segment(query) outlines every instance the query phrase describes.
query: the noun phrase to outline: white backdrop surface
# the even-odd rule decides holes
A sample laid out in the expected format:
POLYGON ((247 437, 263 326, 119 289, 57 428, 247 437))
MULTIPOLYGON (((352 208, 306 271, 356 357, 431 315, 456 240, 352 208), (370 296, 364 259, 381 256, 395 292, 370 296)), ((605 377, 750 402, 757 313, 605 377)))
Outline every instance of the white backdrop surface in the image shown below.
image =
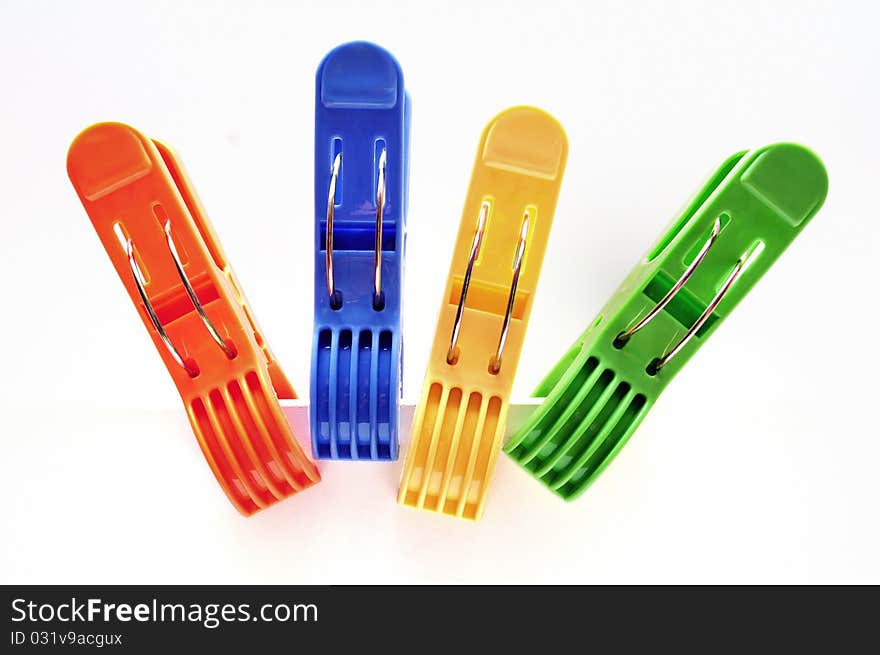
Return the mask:
POLYGON ((880 178, 878 4, 870 2, 368 2, 61 2, 0 0, 0 291, 0 370, 0 493, 6 502, 0 524, 0 583, 709 582, 880 582, 878 384, 876 259, 880 253, 877 201, 872 199, 880 178), (414 108, 406 300, 405 396, 417 398, 477 141, 484 124, 501 109, 520 103, 540 105, 561 120, 571 141, 569 163, 513 395, 523 399, 585 325, 712 167, 736 150, 789 139, 808 144, 825 160, 831 187, 825 208, 673 383, 611 467, 579 501, 565 505, 501 455, 484 519, 477 525, 401 508, 393 502, 401 465, 323 464, 324 483, 246 521, 227 504, 197 448, 176 393, 65 175, 66 148, 79 130, 100 120, 120 120, 177 146, 272 346, 301 395, 307 396, 312 326, 312 162, 314 70, 331 47, 351 39, 369 39, 391 50, 402 64, 414 108))

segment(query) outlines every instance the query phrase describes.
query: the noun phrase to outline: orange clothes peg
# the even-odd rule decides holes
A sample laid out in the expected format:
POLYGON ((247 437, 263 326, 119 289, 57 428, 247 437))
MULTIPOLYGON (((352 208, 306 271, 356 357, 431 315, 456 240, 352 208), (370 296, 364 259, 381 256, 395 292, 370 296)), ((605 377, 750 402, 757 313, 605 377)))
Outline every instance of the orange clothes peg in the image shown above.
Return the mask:
POLYGON ((421 399, 416 409, 398 500, 400 504, 474 520, 480 518, 505 429, 509 398, 561 184, 567 156, 567 140, 561 125, 547 113, 533 107, 515 107, 499 114, 486 126, 480 143, 456 243, 421 399))
POLYGON ((102 122, 86 129, 74 139, 68 154, 67 172, 95 229, 179 391, 200 446, 218 482, 234 506, 246 516, 319 482, 320 474, 293 435, 277 400, 297 396, 266 344, 203 209, 177 159, 167 146, 149 139, 127 125, 102 122))

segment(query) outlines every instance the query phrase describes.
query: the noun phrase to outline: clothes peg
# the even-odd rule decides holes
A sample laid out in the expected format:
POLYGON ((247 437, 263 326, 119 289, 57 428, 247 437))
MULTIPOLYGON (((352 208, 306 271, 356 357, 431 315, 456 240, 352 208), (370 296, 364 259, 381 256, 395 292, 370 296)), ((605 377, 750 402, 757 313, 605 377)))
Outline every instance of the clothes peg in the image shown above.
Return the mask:
POLYGON ((67 164, 69 177, 104 246, 179 391, 198 442, 220 486, 234 506, 246 516, 319 482, 320 473, 296 441, 279 405, 279 398, 296 398, 293 389, 264 340, 203 209, 177 158, 165 144, 149 139, 127 125, 106 122, 88 128, 76 137, 69 150, 67 164))
POLYGON ((421 398, 416 410, 398 500, 405 505, 474 520, 480 518, 505 429, 510 391, 517 366, 567 158, 567 139, 561 126, 549 115, 533 107, 514 107, 494 117, 482 134, 462 217, 421 398))
POLYGON ((561 497, 569 501, 583 492, 615 457, 667 385, 820 209, 827 193, 827 174, 821 161, 809 150, 796 144, 778 144, 747 152, 740 152, 726 160, 621 285, 597 317, 533 393, 544 402, 511 438, 504 449, 516 462, 561 497))
POLYGON ((316 78, 315 173, 315 304, 311 388, 311 429, 313 454, 319 459, 396 460, 398 455, 398 430, 402 348, 401 311, 408 187, 410 103, 399 64, 387 51, 368 42, 355 42, 336 47, 321 61, 316 78))

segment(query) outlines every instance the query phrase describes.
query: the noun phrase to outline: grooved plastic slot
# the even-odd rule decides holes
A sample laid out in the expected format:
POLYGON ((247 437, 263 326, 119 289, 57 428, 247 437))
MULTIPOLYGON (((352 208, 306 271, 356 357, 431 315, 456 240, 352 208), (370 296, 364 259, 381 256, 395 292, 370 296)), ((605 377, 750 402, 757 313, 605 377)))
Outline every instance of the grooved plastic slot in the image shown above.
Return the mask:
MULTIPOLYGON (((468 294, 465 305, 467 309, 489 313, 501 316, 505 316, 510 291, 509 287, 498 285, 490 285, 476 281, 472 281, 469 287, 468 294)), ((521 320, 530 295, 529 291, 517 290, 511 315, 513 319, 521 320)), ((453 279, 451 291, 448 300, 450 305, 457 306, 460 300, 463 283, 463 278, 456 275, 453 279)))
MULTIPOLYGON (((662 310, 670 315, 683 326, 688 328, 694 324, 706 309, 706 305, 699 301, 687 288, 683 287, 668 302, 662 310)), ((651 279, 644 290, 644 294, 656 303, 660 301, 673 287, 676 281, 671 277, 661 270, 651 279)), ((718 314, 712 313, 694 335, 699 337, 706 333, 719 319, 718 314)))

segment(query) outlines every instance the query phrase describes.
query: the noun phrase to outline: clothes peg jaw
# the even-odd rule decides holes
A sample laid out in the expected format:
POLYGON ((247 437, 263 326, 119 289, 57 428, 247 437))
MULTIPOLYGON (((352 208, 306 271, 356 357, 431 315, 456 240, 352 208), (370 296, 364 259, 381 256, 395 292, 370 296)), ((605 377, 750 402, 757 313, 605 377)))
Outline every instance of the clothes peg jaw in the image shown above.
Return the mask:
POLYGON ((442 303, 422 395, 416 410, 398 497, 403 505, 473 520, 480 518, 505 429, 510 393, 523 342, 567 158, 567 141, 562 127, 549 114, 531 107, 515 107, 497 115, 484 130, 479 146, 442 303))
POLYGON ((312 451, 318 459, 397 460, 402 345, 401 308, 408 187, 410 103, 399 64, 387 51, 367 42, 354 42, 337 47, 321 61, 316 78, 315 177, 315 310, 311 384, 312 451))
POLYGON ((827 193, 827 174, 819 157, 800 145, 783 143, 731 156, 717 170, 626 279, 599 314, 534 393, 545 402, 511 438, 504 450, 522 467, 564 499, 571 500, 582 494, 608 465, 636 429, 662 391, 820 209, 827 193))
POLYGON ((204 211, 177 158, 169 148, 120 123, 100 123, 87 128, 72 142, 67 159, 68 175, 100 239, 180 393, 196 437, 216 479, 234 506, 246 516, 319 482, 320 475, 294 437, 277 400, 297 397, 263 338, 204 211))

